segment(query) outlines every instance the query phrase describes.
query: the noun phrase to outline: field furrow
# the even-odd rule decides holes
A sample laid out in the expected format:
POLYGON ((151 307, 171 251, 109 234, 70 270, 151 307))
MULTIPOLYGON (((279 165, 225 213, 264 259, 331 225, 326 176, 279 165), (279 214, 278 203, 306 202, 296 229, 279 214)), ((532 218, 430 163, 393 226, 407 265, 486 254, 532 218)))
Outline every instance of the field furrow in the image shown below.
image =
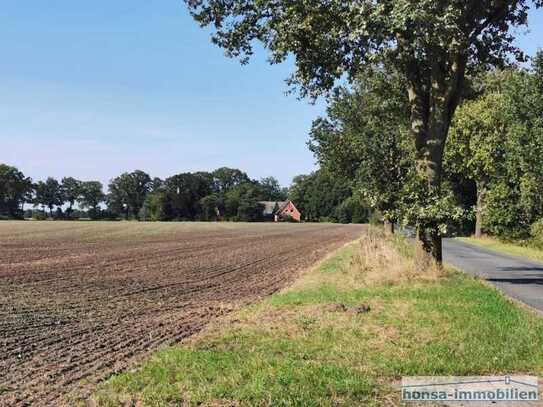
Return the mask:
POLYGON ((322 258, 330 251, 360 235, 361 227, 349 225, 273 224, 236 224, 73 222, 2 222, 0 229, 0 405, 60 405, 67 395, 85 397, 99 381, 140 361, 161 346, 177 343, 198 331, 215 318, 276 291, 290 283, 300 271, 322 258))

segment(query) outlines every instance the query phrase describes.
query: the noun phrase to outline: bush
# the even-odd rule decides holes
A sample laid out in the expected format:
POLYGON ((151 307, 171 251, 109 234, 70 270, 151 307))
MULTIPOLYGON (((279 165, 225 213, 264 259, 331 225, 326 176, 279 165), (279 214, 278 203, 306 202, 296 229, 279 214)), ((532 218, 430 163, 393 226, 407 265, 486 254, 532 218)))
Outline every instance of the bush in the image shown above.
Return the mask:
POLYGON ((335 207, 332 213, 331 217, 334 222, 342 223, 346 224, 351 223, 367 223, 369 219, 369 210, 366 205, 361 202, 361 200, 356 198, 353 196, 346 199, 335 207))
POLYGON ((10 211, 9 213, 4 212, 0 212, 0 220, 20 220, 24 219, 24 214, 26 213, 22 210, 17 209, 17 210, 10 211))
POLYGON ((264 207, 255 200, 248 199, 241 201, 238 207, 237 212, 237 217, 238 221, 247 222, 252 222, 259 221, 263 220, 263 211, 264 207))
POLYGON ((139 219, 145 221, 163 221, 170 220, 168 213, 170 207, 167 194, 163 191, 157 191, 147 194, 143 205, 139 213, 139 219))
POLYGON ((348 198, 334 208, 332 215, 333 221, 340 223, 347 224, 352 222, 354 204, 351 198, 348 198))
POLYGON ((543 249, 543 218, 542 218, 531 225, 530 232, 531 239, 530 240, 532 245, 533 245, 539 248, 543 249))
POLYGON ((32 213, 32 218, 35 220, 46 220, 47 218, 47 214, 42 210, 33 210, 32 213))

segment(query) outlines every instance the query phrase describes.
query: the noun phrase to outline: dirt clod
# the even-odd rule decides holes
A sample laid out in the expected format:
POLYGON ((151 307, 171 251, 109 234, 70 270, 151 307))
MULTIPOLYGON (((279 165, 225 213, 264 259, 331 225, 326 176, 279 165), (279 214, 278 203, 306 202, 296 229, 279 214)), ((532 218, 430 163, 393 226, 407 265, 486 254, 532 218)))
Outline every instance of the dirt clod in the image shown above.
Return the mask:
POLYGON ((350 307, 347 311, 347 313, 352 314, 360 314, 369 312, 371 309, 372 308, 368 305, 359 305, 361 306, 350 307))

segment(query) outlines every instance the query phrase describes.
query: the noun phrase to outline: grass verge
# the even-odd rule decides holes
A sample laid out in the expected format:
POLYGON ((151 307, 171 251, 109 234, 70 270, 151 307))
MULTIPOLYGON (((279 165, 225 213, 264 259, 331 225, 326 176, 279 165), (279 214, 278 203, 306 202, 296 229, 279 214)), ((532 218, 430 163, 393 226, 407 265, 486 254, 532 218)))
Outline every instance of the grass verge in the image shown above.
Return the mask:
POLYGON ((100 387, 92 399, 100 406, 127 405, 167 406, 172 405, 324 406, 341 405, 399 405, 399 395, 393 385, 404 375, 472 375, 516 373, 543 375, 543 321, 538 316, 518 307, 495 290, 466 275, 450 271, 417 273, 410 258, 399 253, 407 248, 397 241, 388 241, 370 233, 359 242, 348 245, 297 281, 292 287, 213 325, 187 343, 160 351, 137 369, 114 377, 100 387), (349 312, 350 306, 370 305, 370 312, 349 312))
POLYGON ((535 248, 523 246, 512 243, 508 243, 489 237, 476 238, 468 237, 460 237, 459 240, 500 253, 533 260, 539 262, 543 262, 543 251, 535 248))

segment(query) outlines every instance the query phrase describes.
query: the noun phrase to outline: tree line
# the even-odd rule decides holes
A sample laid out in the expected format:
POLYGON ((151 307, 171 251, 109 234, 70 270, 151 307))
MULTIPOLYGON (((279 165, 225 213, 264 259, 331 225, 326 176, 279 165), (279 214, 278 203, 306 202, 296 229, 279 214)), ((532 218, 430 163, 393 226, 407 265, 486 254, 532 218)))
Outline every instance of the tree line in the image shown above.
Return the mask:
POLYGON ((380 212, 390 233, 394 224, 437 226, 441 234, 456 232, 473 233, 477 236, 487 233, 506 239, 539 239, 543 225, 543 54, 539 52, 529 68, 510 67, 470 76, 449 131, 443 162, 442 185, 439 198, 427 194, 417 175, 416 150, 411 138, 409 99, 405 92, 405 80, 395 70, 386 70, 381 66, 367 67, 363 81, 356 81, 351 88, 341 88, 336 91, 328 108, 327 115, 313 122, 310 146, 322 167, 334 174, 353 180, 353 186, 370 206, 380 212))
POLYGON ((142 170, 124 173, 110 180, 107 194, 99 181, 83 181, 70 177, 64 177, 59 181, 50 176, 44 181, 34 182, 15 167, 0 163, 0 218, 19 219, 32 217, 38 219, 76 219, 80 218, 101 219, 126 219, 152 221, 216 221, 220 220, 237 221, 264 221, 261 201, 284 201, 290 197, 300 209, 305 221, 331 221, 348 223, 354 221, 365 221, 368 213, 362 208, 355 208, 350 185, 345 181, 337 180, 321 171, 305 176, 296 177, 290 190, 282 187, 273 176, 254 181, 242 170, 223 167, 211 172, 182 173, 164 179, 154 178, 142 170), (25 209, 25 205, 31 205, 34 209, 25 209))
MULTIPOLYGON (((294 61, 294 69, 287 82, 299 96, 313 99, 322 95, 330 96, 342 84, 365 87, 371 86, 373 65, 400 80, 403 100, 393 100, 391 109, 400 109, 399 123, 407 122, 409 137, 408 155, 394 156, 398 140, 392 134, 396 123, 389 123, 383 147, 375 140, 368 149, 362 148, 364 153, 378 155, 383 161, 379 168, 361 170, 360 177, 369 177, 371 171, 384 177, 393 176, 405 170, 409 171, 408 188, 394 189, 401 194, 393 199, 390 191, 378 186, 367 197, 375 204, 385 204, 387 213, 393 216, 394 208, 387 208, 398 199, 402 202, 403 218, 416 227, 416 260, 421 269, 434 262, 442 264, 442 237, 447 224, 458 219, 463 213, 454 203, 454 189, 446 185, 452 178, 446 176, 444 167, 449 135, 456 111, 468 91, 470 79, 479 73, 526 61, 526 56, 515 44, 515 36, 521 26, 528 25, 528 9, 543 6, 543 0, 524 0, 506 1, 484 0, 449 1, 376 0, 342 1, 338 0, 297 2, 260 0, 184 0, 197 24, 212 30, 212 42, 225 50, 226 56, 238 58, 245 64, 255 55, 254 46, 261 46, 269 52, 268 61, 275 64, 288 60, 294 61)), ((351 111, 361 121, 353 126, 364 127, 369 119, 351 111)), ((385 106, 372 106, 370 101, 368 109, 380 109, 385 106)), ((348 156, 355 153, 342 151, 348 156)), ((352 146, 345 144, 345 151, 352 146)))

